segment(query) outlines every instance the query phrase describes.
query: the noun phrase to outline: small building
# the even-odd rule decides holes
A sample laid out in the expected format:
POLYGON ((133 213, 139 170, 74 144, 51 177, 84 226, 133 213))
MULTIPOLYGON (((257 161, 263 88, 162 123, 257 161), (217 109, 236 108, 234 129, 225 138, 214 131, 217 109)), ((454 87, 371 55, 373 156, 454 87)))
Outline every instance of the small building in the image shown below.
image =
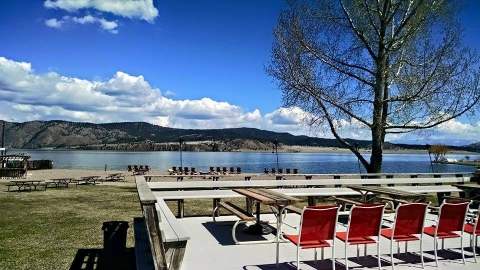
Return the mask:
POLYGON ((28 161, 31 157, 23 154, 12 154, 10 155, 0 155, 0 178, 22 178, 26 177, 28 168, 28 161))

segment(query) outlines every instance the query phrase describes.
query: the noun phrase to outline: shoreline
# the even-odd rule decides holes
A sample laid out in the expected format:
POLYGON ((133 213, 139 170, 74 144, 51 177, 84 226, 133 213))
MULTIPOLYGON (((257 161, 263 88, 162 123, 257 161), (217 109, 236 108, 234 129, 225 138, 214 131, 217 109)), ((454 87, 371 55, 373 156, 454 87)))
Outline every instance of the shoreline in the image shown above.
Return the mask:
MULTIPOLYGON (((285 146, 278 149, 278 153, 342 153, 340 154, 349 153, 353 153, 347 148, 326 147, 304 146, 285 146)), ((85 149, 63 148, 42 148, 32 149, 28 148, 26 149, 12 149, 6 150, 10 152, 12 151, 18 153, 24 151, 53 151, 66 152, 70 151, 89 152, 97 152, 140 153, 165 152, 179 152, 177 151, 145 151, 141 150, 137 151, 108 150, 95 150, 85 149)), ((239 149, 234 151, 182 151, 185 153, 273 153, 269 150, 239 149)), ((428 154, 427 150, 421 149, 384 149, 383 154, 428 154)), ((465 150, 451 150, 446 154, 461 154, 480 155, 480 152, 469 151, 465 150)), ((360 149, 360 153, 364 154, 368 154, 372 151, 369 149, 360 149)))

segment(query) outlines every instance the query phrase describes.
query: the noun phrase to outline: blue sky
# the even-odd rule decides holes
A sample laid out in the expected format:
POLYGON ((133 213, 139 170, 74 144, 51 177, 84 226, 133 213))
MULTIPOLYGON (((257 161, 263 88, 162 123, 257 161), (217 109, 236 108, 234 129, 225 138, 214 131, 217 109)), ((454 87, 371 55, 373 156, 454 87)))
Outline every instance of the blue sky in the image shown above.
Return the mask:
MULTIPOLYGON (((249 126, 309 135, 330 136, 304 127, 301 122, 301 110, 281 108, 281 92, 264 70, 269 61, 272 42, 272 33, 279 13, 285 5, 285 1, 273 0, 251 1, 188 1, 140 0, 129 6, 117 6, 113 0, 104 1, 47 0, 41 1, 17 0, 0 2, 0 106, 0 118, 15 121, 59 119, 98 122, 121 121, 146 121, 165 126, 195 128, 249 126), (11 94, 18 90, 21 94, 11 94)), ((463 129, 463 136, 450 131, 451 127, 421 135, 393 138, 400 141, 423 139, 447 140, 458 139, 458 143, 476 141, 468 133, 480 130, 479 118, 464 118, 452 124, 453 130, 463 129)), ((467 1, 463 9, 461 19, 465 27, 467 44, 478 49, 480 45, 480 1, 467 1)), ((352 128, 345 130, 345 136, 364 138, 369 134, 352 128)))

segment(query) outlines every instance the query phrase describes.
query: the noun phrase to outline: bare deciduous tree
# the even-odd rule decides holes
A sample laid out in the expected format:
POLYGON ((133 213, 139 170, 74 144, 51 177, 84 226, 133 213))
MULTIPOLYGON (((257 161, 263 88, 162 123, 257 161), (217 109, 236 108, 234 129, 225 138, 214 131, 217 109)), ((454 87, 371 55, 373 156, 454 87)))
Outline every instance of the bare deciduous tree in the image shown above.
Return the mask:
POLYGON ((461 41, 461 26, 458 20, 458 9, 454 7, 455 1, 429 0, 323 0, 290 2, 289 7, 281 14, 276 28, 271 63, 267 71, 279 82, 283 92, 284 106, 299 106, 310 115, 309 125, 326 126, 337 140, 356 155, 368 172, 381 172, 383 147, 386 134, 403 133, 431 128, 455 118, 473 109, 479 102, 480 97, 478 57, 476 53, 463 45, 461 41), (343 120, 354 121, 371 131, 371 156, 369 162, 355 147, 341 136, 338 123, 343 120))

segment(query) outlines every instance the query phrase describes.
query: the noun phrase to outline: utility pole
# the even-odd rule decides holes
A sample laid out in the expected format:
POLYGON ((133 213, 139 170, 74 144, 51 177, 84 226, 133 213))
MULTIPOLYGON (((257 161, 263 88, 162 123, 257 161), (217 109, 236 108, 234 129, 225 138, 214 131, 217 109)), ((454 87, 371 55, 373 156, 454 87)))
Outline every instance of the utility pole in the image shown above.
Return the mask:
POLYGON ((274 145, 274 149, 276 156, 276 169, 278 173, 279 167, 278 151, 278 145, 279 143, 277 139, 276 139, 273 141, 274 145))
POLYGON ((181 137, 179 137, 179 147, 180 163, 180 169, 181 167, 183 171, 183 163, 182 150, 183 138, 181 137))

